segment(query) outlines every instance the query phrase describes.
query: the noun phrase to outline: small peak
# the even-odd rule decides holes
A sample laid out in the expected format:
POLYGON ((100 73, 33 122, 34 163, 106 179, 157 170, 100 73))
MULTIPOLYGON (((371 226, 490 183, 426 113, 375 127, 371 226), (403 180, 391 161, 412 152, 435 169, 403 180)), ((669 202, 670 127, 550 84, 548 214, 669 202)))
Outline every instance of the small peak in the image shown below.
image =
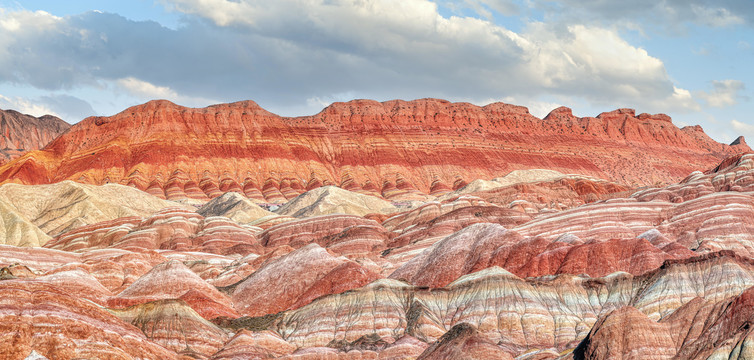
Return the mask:
POLYGON ((383 104, 374 100, 362 99, 356 99, 345 102, 334 102, 329 105, 322 110, 319 114, 346 114, 363 113, 369 108, 378 108, 382 109, 383 104))
POLYGON ((524 106, 510 104, 502 102, 496 102, 487 105, 483 107, 483 109, 495 112, 502 114, 507 114, 512 115, 516 114, 521 115, 529 115, 530 113, 528 108, 524 106))
POLYGON ((652 120, 661 121, 665 122, 672 123, 672 121, 671 117, 665 114, 661 113, 655 114, 641 113, 637 118, 641 120, 652 120))
POLYGON ((631 117, 636 117, 635 111, 634 109, 626 108, 621 108, 608 112, 604 112, 598 115, 597 118, 599 119, 616 118, 621 116, 622 115, 627 115, 631 117))
POLYGON ((180 106, 168 100, 162 99, 158 99, 156 100, 152 100, 145 103, 141 105, 137 105, 136 107, 140 107, 145 109, 166 108, 178 107, 180 106))
POLYGON ((748 146, 745 140, 744 136, 740 136, 736 139, 731 143, 730 142, 730 146, 738 146, 736 145, 748 146))
POLYGON ((703 132, 703 128, 699 125, 688 125, 690 126, 685 126, 680 130, 687 132, 703 132))
POLYGON ((554 109, 543 118, 543 120, 555 120, 565 118, 569 118, 574 116, 571 108, 565 106, 561 106, 555 109, 554 109))
POLYGON ((412 101, 395 100, 387 101, 383 103, 401 102, 403 103, 422 104, 434 104, 432 103, 441 104, 453 104, 449 101, 444 99, 434 98, 419 98, 421 99, 410 100, 412 101))
POLYGON ((0 280, 5 280, 16 279, 17 277, 12 274, 11 270, 7 267, 2 267, 4 268, 0 269, 0 280))
POLYGON ((652 115, 652 117, 653 119, 667 122, 672 123, 672 119, 669 115, 662 113, 657 113, 659 114, 652 115))
MULTIPOLYGON (((161 100, 152 100, 145 103, 133 106, 128 108, 124 110, 117 115, 130 115, 134 113, 149 112, 154 111, 158 109, 173 108, 177 108, 181 106, 166 100, 159 99, 161 100)), ((96 124, 99 125, 112 121, 112 117, 95 116, 86 119, 95 119, 96 124)))
POLYGON ((232 110, 241 111, 245 114, 250 113, 258 115, 266 115, 268 116, 273 114, 265 109, 253 100, 244 100, 231 103, 227 103, 210 105, 205 108, 208 110, 212 110, 218 112, 227 111, 232 110))

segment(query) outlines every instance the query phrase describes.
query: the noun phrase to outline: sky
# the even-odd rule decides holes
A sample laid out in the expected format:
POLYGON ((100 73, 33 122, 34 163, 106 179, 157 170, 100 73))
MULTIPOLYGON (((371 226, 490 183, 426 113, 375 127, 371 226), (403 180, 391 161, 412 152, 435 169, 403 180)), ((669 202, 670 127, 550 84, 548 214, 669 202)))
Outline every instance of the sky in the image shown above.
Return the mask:
POLYGON ((571 107, 576 116, 592 116, 619 108, 633 108, 641 112, 669 114, 677 126, 700 125, 717 141, 729 143, 742 134, 754 143, 754 2, 750 0, 434 0, 32 0, 24 1, 0 0, 0 107, 35 115, 54 114, 73 124, 91 115, 113 115, 127 108, 154 99, 166 99, 185 106, 195 107, 251 99, 272 112, 286 116, 313 115, 332 102, 364 98, 381 101, 432 97, 484 105, 498 101, 526 106, 539 118, 560 105, 571 107))

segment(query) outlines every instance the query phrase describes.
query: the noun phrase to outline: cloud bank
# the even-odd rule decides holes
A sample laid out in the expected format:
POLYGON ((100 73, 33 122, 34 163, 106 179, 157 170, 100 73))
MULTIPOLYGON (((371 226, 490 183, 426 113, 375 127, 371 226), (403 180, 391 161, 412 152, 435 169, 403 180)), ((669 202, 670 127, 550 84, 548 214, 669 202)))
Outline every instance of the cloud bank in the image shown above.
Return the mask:
MULTIPOLYGON (((305 108, 315 99, 337 98, 342 93, 381 99, 396 98, 435 97, 474 101, 511 96, 527 100, 542 95, 581 97, 593 103, 620 103, 650 110, 691 109, 697 106, 687 91, 675 87, 660 60, 623 40, 616 30, 596 25, 531 23, 517 33, 487 20, 473 17, 442 16, 434 2, 423 0, 341 0, 327 1, 280 0, 276 1, 174 0, 163 4, 186 15, 183 25, 173 30, 152 21, 135 22, 114 14, 95 12, 61 18, 42 12, 17 11, 0 13, 0 63, 0 82, 24 84, 53 91, 85 86, 120 89, 136 97, 153 96, 200 106, 203 101, 253 99, 278 111, 293 103, 305 108)), ((486 1, 477 3, 505 12, 518 11, 505 1, 486 1)))

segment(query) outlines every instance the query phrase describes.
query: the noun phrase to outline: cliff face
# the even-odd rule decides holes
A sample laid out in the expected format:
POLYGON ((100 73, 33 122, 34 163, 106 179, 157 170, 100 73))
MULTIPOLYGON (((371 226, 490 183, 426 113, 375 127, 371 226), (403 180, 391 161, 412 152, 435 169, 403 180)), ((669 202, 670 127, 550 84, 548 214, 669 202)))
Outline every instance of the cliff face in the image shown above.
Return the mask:
POLYGON ((600 177, 627 184, 646 184, 680 180, 693 170, 710 167, 729 155, 748 150, 744 142, 734 146, 717 143, 696 128, 677 129, 666 115, 635 114, 633 110, 623 109, 586 118, 576 118, 568 108, 558 108, 542 120, 532 116, 525 107, 496 103, 482 107, 433 99, 379 102, 364 100, 333 104, 314 116, 287 118, 269 113, 251 101, 217 105, 199 109, 181 107, 166 101, 154 101, 130 108, 112 117, 91 117, 77 124, 43 150, 30 153, 0 169, 0 181, 38 184, 70 180, 95 184, 112 182, 130 185, 167 199, 192 198, 206 200, 228 191, 240 192, 260 202, 282 202, 315 187, 331 184, 353 191, 371 193, 388 197, 398 194, 415 198, 423 194, 448 192, 476 179, 490 179, 517 169, 541 168, 600 177))
POLYGON ((0 110, 0 164, 4 164, 28 151, 41 149, 56 137, 66 131, 71 125, 56 117, 49 115, 38 117, 22 114, 13 110, 0 110))

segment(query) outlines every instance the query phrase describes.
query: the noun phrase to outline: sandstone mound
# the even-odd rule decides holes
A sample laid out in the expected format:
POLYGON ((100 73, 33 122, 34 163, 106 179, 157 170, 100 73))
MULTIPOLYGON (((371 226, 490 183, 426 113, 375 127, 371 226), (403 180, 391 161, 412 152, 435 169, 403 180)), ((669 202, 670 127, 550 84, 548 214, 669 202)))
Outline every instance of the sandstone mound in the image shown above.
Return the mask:
POLYGON ((588 359, 621 358, 681 358, 685 359, 712 358, 747 358, 754 355, 754 349, 751 345, 754 338, 751 328, 751 324, 754 318, 754 288, 749 288, 739 295, 720 301, 711 301, 698 297, 682 306, 670 315, 657 321, 651 319, 634 307, 623 307, 608 314, 597 322, 588 336, 574 352, 574 357, 588 359))
POLYGON ((426 349, 416 360, 431 360, 454 359, 474 360, 513 359, 513 357, 491 342, 478 332, 475 326, 465 323, 461 323, 453 327, 436 342, 426 349))
POLYGON ((47 243, 45 247, 70 251, 78 251, 107 248, 116 248, 140 252, 157 249, 210 252, 220 254, 238 254, 245 255, 252 252, 260 253, 262 249, 256 239, 255 232, 260 229, 249 226, 240 225, 225 217, 213 217, 205 218, 192 211, 174 207, 170 207, 159 211, 147 218, 129 217, 89 225, 66 232, 47 243))
POLYGON ((0 244, 17 246, 34 247, 43 245, 50 240, 50 236, 43 231, 13 206, 0 198, 0 244))
POLYGON ((247 224, 264 217, 275 214, 262 208, 242 194, 235 192, 228 192, 220 196, 216 197, 198 209, 197 212, 204 217, 215 216, 223 216, 229 218, 234 221, 241 224, 247 224))
POLYGON ((135 304, 164 299, 176 299, 191 291, 199 292, 218 304, 230 307, 231 303, 228 297, 221 293, 214 287, 208 284, 196 274, 179 261, 172 260, 156 266, 125 289, 109 302, 111 306, 121 306, 135 304))
POLYGON ((260 316, 302 306, 323 295, 341 292, 362 286, 378 277, 377 275, 363 269, 356 263, 341 257, 332 256, 327 251, 316 244, 311 244, 271 262, 234 286, 232 297, 236 310, 247 316, 260 316))
POLYGON ((146 193, 130 187, 116 184, 108 184, 100 186, 82 184, 71 181, 64 181, 50 185, 29 185, 7 184, 0 186, 0 200, 14 207, 16 211, 31 221, 45 233, 54 236, 75 228, 93 223, 131 216, 148 216, 166 207, 177 206, 174 203, 159 199, 146 193))
POLYGON ((279 214, 297 217, 307 217, 319 215, 336 214, 346 214, 363 216, 372 213, 391 213, 397 210, 391 203, 382 199, 372 196, 355 193, 333 186, 325 186, 306 192, 291 200, 276 211, 279 214))
POLYGON ((568 177, 581 177, 578 175, 567 175, 555 170, 539 169, 530 169, 526 170, 515 170, 502 177, 495 178, 491 180, 484 180, 478 179, 471 182, 465 186, 455 191, 458 194, 463 194, 482 191, 487 191, 502 187, 508 186, 521 183, 525 183, 546 182, 553 181, 568 177))
POLYGON ((190 356, 198 354, 206 357, 216 352, 228 340, 228 335, 214 324, 204 319, 182 300, 167 299, 136 305, 120 310, 114 309, 108 310, 122 320, 133 325, 144 333, 149 340, 162 346, 167 349, 190 356))
POLYGON ((40 355, 50 359, 99 358, 158 358, 169 359, 176 358, 176 354, 151 341, 138 329, 122 321, 104 309, 85 299, 80 299, 78 294, 61 291, 54 285, 46 282, 29 280, 0 280, 0 302, 5 310, 0 315, 0 359, 23 359, 34 350, 40 355))
POLYGON ((245 330, 241 330, 232 338, 216 353, 212 356, 211 360, 229 360, 242 359, 265 358, 275 358, 290 354, 296 350, 295 346, 288 343, 277 334, 271 331, 253 332, 245 330))
MULTIPOLYGON (((461 276, 472 272, 475 265, 483 257, 490 258, 495 250, 503 244, 511 241, 509 231, 497 224, 482 223, 472 225, 436 243, 415 257, 391 274, 390 278, 402 279, 419 286, 442 287, 452 282, 461 276)), ((513 235, 514 242, 520 238, 513 235)))
POLYGON ((260 242, 267 247, 274 247, 286 245, 296 248, 300 248, 310 244, 315 243, 327 248, 340 255, 355 255, 360 254, 365 255, 384 250, 389 237, 388 231, 375 221, 352 215, 325 215, 299 219, 271 227, 260 234, 260 242))

